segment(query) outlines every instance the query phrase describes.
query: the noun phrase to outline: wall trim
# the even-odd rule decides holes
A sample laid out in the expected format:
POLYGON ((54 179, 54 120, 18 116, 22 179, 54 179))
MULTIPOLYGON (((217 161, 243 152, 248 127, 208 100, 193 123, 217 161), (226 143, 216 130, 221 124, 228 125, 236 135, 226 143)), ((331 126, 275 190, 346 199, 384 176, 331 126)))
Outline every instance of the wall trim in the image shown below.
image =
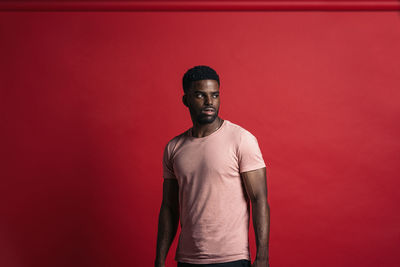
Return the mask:
POLYGON ((110 1, 50 1, 19 1, 0 1, 0 11, 400 11, 400 0, 384 1, 333 1, 304 1, 300 0, 294 1, 270 1, 266 0, 252 1, 235 0, 227 1, 202 1, 198 0, 186 1, 171 1, 167 0, 161 1, 110 1))

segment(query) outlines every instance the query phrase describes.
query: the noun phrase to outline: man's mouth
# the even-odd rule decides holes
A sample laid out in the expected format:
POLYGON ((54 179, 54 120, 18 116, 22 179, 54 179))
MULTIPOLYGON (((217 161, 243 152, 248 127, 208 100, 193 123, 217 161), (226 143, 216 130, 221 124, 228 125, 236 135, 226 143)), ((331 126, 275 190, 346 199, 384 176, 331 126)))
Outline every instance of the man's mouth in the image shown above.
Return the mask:
POLYGON ((202 110, 202 112, 203 114, 212 115, 215 113, 215 109, 213 108, 206 108, 202 110))

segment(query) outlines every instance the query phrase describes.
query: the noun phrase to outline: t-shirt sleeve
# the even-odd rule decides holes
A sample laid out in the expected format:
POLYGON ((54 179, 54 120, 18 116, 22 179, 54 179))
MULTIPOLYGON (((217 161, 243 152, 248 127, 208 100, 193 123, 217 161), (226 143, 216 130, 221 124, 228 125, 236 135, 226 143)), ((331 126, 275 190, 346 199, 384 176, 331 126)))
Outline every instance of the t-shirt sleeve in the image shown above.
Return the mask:
POLYGON ((170 143, 168 143, 165 147, 163 155, 163 163, 162 161, 163 167, 163 178, 166 179, 176 179, 175 173, 174 172, 172 163, 170 157, 171 159, 170 143))
POLYGON ((262 154, 257 141, 256 137, 249 132, 248 131, 244 131, 241 136, 239 145, 238 150, 239 172, 241 173, 262 168, 266 166, 263 159, 262 154))

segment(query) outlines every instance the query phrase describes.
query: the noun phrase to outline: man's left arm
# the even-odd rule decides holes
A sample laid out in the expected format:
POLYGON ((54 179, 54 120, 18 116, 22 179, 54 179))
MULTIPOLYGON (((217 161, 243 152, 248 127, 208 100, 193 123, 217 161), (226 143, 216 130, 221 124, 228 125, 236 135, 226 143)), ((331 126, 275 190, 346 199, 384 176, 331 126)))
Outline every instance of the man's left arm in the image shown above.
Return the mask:
POLYGON ((255 260, 252 267, 269 267, 269 240, 270 218, 270 211, 267 196, 266 171, 266 167, 254 170, 241 173, 242 178, 246 189, 247 194, 250 199, 252 207, 252 217, 254 230, 255 234, 257 251, 255 260))

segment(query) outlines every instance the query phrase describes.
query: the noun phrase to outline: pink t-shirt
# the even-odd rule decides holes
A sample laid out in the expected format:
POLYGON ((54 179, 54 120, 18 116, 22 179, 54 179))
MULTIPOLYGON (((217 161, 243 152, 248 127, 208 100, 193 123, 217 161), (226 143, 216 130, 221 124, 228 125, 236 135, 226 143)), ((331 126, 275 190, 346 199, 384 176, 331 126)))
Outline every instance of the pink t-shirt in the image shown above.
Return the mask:
POLYGON ((177 179, 179 184, 179 198, 181 231, 175 258, 176 261, 197 264, 221 263, 243 259, 251 260, 250 255, 248 238, 249 220, 249 204, 244 186, 240 177, 240 173, 265 167, 261 152, 256 139, 251 133, 237 125, 225 120, 219 129, 206 137, 198 138, 192 137, 189 130, 172 139, 165 148, 163 160, 163 179, 177 179))

